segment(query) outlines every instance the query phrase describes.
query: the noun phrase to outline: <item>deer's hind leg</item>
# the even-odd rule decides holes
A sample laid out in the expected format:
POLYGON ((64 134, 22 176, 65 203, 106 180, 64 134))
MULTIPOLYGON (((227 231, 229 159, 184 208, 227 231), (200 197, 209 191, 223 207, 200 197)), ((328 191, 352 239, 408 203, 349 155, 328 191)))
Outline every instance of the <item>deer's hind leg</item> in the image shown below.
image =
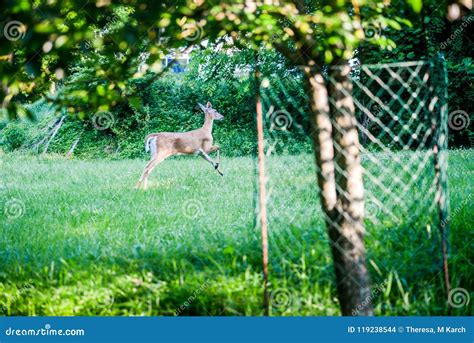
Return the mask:
POLYGON ((147 171, 148 171, 149 168, 155 160, 155 158, 154 158, 150 160, 145 167, 140 178, 139 179, 135 187, 135 189, 141 188, 140 187, 141 183, 142 183, 147 171))
POLYGON ((142 183, 143 183, 144 190, 145 189, 147 189, 148 178, 153 169, 164 160, 168 157, 168 155, 160 154, 158 153, 154 158, 147 163, 141 176, 135 187, 137 189, 139 188, 142 183))

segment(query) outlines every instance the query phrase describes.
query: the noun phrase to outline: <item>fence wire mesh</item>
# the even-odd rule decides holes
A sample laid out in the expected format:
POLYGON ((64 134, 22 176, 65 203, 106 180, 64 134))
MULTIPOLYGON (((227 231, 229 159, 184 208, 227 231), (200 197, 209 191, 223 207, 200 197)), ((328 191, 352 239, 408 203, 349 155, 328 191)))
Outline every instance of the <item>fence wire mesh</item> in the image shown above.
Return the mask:
MULTIPOLYGON (((384 307, 396 304, 409 312, 411 298, 420 294, 420 283, 433 282, 443 283, 440 228, 447 235, 447 129, 446 72, 443 59, 439 57, 434 60, 372 65, 353 65, 351 70, 352 92, 342 89, 342 94, 353 99, 363 175, 365 202, 365 242, 372 283, 367 302, 373 302, 376 313, 383 313, 384 307)), ((268 190, 269 244, 270 266, 273 274, 271 288, 272 310, 278 313, 292 312, 291 308, 298 307, 299 313, 319 313, 329 315, 326 303, 334 300, 337 286, 332 280, 333 269, 325 225, 330 220, 321 209, 314 174, 301 171, 310 165, 315 166, 310 153, 302 162, 301 157, 291 156, 293 136, 311 136, 311 126, 305 121, 307 109, 300 104, 301 94, 289 94, 288 80, 265 75, 262 84, 261 93, 266 123, 266 153, 269 165, 267 186, 268 190), (308 287, 319 287, 320 298, 299 298, 300 291, 308 287), (277 286, 291 280, 302 289, 284 291, 277 286), (288 155, 284 164, 274 163, 272 157, 276 152, 288 155), (290 175, 304 175, 296 182, 289 182, 290 175), (329 284, 331 292, 321 292, 329 284), (310 280, 317 282, 311 286, 310 280)), ((339 87, 338 81, 332 76, 334 69, 328 69, 325 74, 327 86, 339 87)), ((345 132, 337 124, 334 111, 331 115, 334 135, 345 132)), ((336 99, 329 97, 330 105, 338 111, 344 111, 336 99)), ((444 301, 443 294, 433 295, 443 307, 444 301)), ((336 160, 335 169, 344 175, 343 167, 336 160)), ((335 153, 346 153, 335 144, 335 153)), ((340 184, 336 184, 337 192, 344 192, 340 184)))

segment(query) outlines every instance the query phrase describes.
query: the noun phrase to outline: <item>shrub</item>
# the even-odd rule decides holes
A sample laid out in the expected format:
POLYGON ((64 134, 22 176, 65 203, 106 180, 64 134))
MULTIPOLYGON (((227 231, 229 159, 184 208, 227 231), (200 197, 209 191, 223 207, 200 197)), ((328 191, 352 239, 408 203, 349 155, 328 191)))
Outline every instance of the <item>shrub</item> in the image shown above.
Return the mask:
POLYGON ((0 141, 2 146, 5 151, 12 151, 17 149, 21 147, 24 143, 27 137, 27 133, 28 129, 24 123, 19 121, 18 121, 7 124, 0 133, 0 141))

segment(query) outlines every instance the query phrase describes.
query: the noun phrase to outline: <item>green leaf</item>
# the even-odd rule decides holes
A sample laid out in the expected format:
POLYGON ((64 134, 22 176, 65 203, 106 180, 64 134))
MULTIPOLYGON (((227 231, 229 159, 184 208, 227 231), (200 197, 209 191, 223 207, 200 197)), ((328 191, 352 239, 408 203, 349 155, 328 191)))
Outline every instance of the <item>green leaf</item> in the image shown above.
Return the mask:
POLYGON ((227 246, 224 250, 223 248, 223 253, 227 255, 232 255, 234 252, 234 248, 231 246, 227 246))
POLYGON ((421 12, 422 6, 422 0, 408 0, 408 2, 414 11, 414 12, 419 13, 421 12))
POLYGON ((134 96, 129 98, 128 101, 131 107, 136 108, 134 109, 139 109, 141 106, 141 100, 138 96, 134 96))
POLYGON ((399 24, 396 20, 387 19, 387 24, 391 27, 396 30, 401 30, 402 26, 401 28, 400 22, 399 24))

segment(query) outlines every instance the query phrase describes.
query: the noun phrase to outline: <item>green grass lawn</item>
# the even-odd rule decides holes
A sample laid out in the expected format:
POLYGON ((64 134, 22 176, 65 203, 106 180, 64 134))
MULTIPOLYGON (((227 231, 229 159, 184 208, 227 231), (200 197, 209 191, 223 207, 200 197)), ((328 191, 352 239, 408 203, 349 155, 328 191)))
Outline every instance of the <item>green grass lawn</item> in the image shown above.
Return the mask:
MULTIPOLYGON (((169 159, 155 169, 146 192, 132 190, 146 162, 138 160, 110 161, 85 161, 3 154, 0 161, 0 233, 0 315, 262 315, 262 291, 260 235, 255 225, 255 161, 251 158, 224 158, 222 165, 225 176, 221 177, 204 161, 195 157, 169 159)), ((330 251, 318 199, 313 160, 310 155, 273 157, 268 160, 270 201, 269 213, 272 315, 339 315, 330 251)), ((410 153, 398 154, 409 166, 400 184, 409 185, 409 191, 396 182, 388 195, 372 180, 365 180, 368 192, 389 203, 393 193, 403 200, 401 204, 387 204, 388 210, 372 205, 367 223, 366 244, 374 289, 383 284, 373 299, 377 315, 446 315, 438 236, 433 214, 428 211, 431 195, 424 191, 427 181, 408 182, 416 166, 409 164, 410 153)), ((473 190, 474 152, 470 150, 449 152, 450 220, 450 266, 452 286, 473 291, 473 190)), ((383 163, 374 166, 370 157, 364 156, 364 163, 370 172, 385 182, 399 171, 391 156, 375 154, 383 163)), ((472 298, 470 304, 454 310, 453 314, 472 314, 472 298)))

